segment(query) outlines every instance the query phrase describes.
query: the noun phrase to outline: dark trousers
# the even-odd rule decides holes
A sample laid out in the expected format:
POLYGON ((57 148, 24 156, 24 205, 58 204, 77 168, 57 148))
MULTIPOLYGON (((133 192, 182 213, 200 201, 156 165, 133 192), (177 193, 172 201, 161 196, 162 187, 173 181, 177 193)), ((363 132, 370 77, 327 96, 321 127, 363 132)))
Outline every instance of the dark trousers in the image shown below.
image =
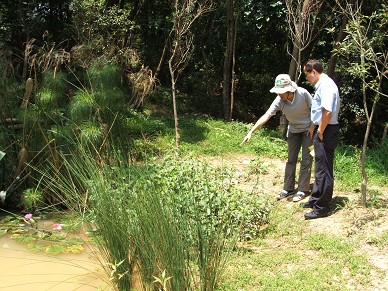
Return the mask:
POLYGON ((315 132, 314 137, 315 165, 315 179, 311 195, 309 201, 309 203, 313 205, 314 212, 319 213, 326 213, 330 211, 330 203, 332 199, 333 193, 334 179, 333 170, 334 152, 339 139, 339 125, 328 125, 325 130, 323 136, 323 141, 319 139, 318 135, 315 132))

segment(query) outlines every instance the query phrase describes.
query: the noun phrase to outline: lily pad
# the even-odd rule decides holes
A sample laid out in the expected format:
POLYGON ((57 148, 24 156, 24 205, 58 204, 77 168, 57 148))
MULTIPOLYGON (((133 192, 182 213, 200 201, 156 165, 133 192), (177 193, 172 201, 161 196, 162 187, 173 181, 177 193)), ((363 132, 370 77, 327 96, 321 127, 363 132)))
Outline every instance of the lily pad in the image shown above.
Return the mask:
POLYGON ((63 246, 57 245, 52 245, 48 246, 45 250, 45 253, 50 254, 56 255, 62 253, 66 252, 65 251, 65 248, 63 246))
POLYGON ((35 234, 34 235, 39 239, 43 239, 48 238, 51 234, 52 233, 44 230, 37 230, 35 234))
POLYGON ((35 238, 31 236, 16 234, 15 233, 12 237, 16 242, 21 243, 26 243, 26 244, 36 241, 36 238, 35 238))
POLYGON ((65 239, 66 239, 67 235, 67 233, 61 232, 52 232, 51 236, 47 237, 46 239, 50 241, 61 241, 65 239))
POLYGON ((70 238, 63 242, 64 245, 67 246, 78 245, 82 245, 84 242, 81 238, 73 237, 71 238, 70 238))
POLYGON ((45 251, 45 247, 44 245, 36 244, 32 244, 28 246, 28 250, 29 249, 35 252, 41 252, 45 251))
POLYGON ((0 220, 2 222, 0 223, 5 223, 12 222, 17 223, 18 221, 14 218, 16 217, 11 216, 7 215, 9 216, 6 216, 0 220))
POLYGON ((81 245, 72 245, 65 248, 65 250, 66 253, 72 253, 76 254, 80 253, 84 251, 84 247, 81 245))

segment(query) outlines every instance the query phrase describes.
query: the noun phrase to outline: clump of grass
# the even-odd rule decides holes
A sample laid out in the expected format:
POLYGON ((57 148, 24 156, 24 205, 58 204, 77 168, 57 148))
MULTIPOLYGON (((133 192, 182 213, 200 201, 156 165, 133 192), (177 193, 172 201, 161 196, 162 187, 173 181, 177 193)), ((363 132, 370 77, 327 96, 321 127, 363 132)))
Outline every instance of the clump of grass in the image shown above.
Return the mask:
POLYGON ((335 179, 339 181, 339 189, 341 190, 358 189, 361 181, 361 170, 359 166, 360 164, 360 151, 355 148, 341 145, 336 148, 334 163, 334 171, 335 179))
POLYGON ((381 234, 372 234, 368 239, 368 243, 369 243, 379 248, 380 249, 387 249, 388 245, 388 231, 386 231, 381 234))
POLYGON ((24 211, 30 212, 34 212, 39 209, 44 208, 46 205, 45 198, 41 190, 40 190, 36 188, 31 188, 24 190, 21 197, 21 203, 24 211))
POLYGON ((345 268, 349 270, 352 276, 358 275, 360 280, 366 279, 364 278, 370 271, 370 265, 367 259, 364 255, 359 255, 355 254, 355 249, 354 245, 346 241, 341 238, 334 236, 330 236, 326 234, 315 233, 308 236, 306 241, 309 247, 310 248, 317 251, 324 257, 332 261, 332 264, 338 265, 338 268, 345 268))
POLYGON ((368 199, 366 203, 367 208, 368 207, 372 207, 377 209, 381 209, 388 208, 388 204, 386 200, 384 198, 383 194, 379 191, 375 189, 368 189, 367 191, 368 195, 368 199))
POLYGON ((93 158, 95 154, 84 152, 63 157, 65 173, 54 177, 47 176, 46 185, 51 186, 51 191, 62 195, 62 200, 81 216, 85 215, 93 224, 96 229, 96 240, 106 261, 107 270, 115 283, 120 290, 126 290, 135 284, 134 277, 140 276, 140 281, 144 288, 155 288, 155 278, 168 277, 167 285, 169 290, 187 290, 193 288, 199 290, 214 290, 219 283, 219 279, 228 255, 238 237, 246 237, 252 230, 240 231, 265 219, 260 209, 261 201, 232 187, 231 180, 234 172, 225 168, 212 168, 205 163, 179 157, 175 155, 158 162, 136 165, 125 162, 125 158, 102 160, 93 158))

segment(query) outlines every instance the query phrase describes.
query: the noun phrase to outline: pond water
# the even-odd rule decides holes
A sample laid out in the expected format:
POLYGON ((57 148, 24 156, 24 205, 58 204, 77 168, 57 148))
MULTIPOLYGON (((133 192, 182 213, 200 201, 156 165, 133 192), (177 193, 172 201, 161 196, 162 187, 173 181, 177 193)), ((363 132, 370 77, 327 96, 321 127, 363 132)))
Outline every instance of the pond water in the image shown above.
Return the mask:
POLYGON ((37 253, 30 250, 24 245, 16 242, 8 236, 0 236, 0 289, 6 291, 16 291, 23 290, 40 291, 44 290, 57 291, 62 291, 77 290, 81 291, 96 290, 110 290, 105 280, 106 276, 100 264, 97 262, 93 248, 86 248, 83 252, 76 254, 72 254, 64 253, 56 255, 52 255, 44 253, 37 253))

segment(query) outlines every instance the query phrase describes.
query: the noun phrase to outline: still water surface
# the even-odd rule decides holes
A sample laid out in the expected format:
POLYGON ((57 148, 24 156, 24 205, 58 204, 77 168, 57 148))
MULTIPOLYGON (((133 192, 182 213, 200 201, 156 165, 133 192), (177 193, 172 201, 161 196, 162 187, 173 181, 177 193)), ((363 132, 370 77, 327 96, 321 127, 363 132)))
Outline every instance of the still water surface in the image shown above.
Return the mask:
POLYGON ((106 278, 101 266, 97 261, 93 252, 90 248, 79 254, 67 254, 51 255, 43 253, 35 253, 27 249, 25 245, 20 244, 16 242, 8 236, 2 236, 0 239, 0 291, 41 291, 45 290, 56 291, 65 291, 76 290, 80 291, 99 290, 110 290, 104 278, 106 278))

